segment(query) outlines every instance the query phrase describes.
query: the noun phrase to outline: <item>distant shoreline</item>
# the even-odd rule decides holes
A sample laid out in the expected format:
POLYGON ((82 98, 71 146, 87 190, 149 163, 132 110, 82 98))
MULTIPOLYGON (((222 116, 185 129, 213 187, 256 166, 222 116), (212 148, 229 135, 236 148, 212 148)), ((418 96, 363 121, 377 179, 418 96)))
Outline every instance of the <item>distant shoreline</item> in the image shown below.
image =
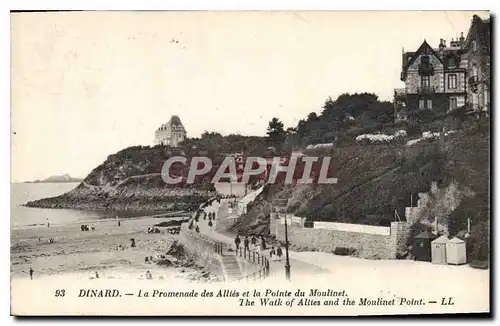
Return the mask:
POLYGON ((23 206, 28 207, 60 209, 80 209, 90 211, 133 211, 160 212, 191 211, 197 207, 215 194, 215 192, 196 189, 176 188, 172 188, 154 185, 121 185, 117 187, 95 186, 82 182, 73 189, 59 196, 43 198, 26 202, 23 206))

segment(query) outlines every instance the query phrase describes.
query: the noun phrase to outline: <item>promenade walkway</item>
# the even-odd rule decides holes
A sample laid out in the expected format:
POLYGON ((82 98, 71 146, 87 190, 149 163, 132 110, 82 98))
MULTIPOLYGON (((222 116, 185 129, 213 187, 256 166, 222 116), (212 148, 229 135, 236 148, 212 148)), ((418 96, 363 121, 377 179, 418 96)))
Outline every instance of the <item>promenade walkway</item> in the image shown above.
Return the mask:
MULTIPOLYGON (((198 224, 200 233, 216 241, 222 242, 228 246, 225 248, 232 248, 233 252, 226 249, 223 256, 236 256, 234 252, 235 249, 234 238, 227 235, 216 231, 216 227, 217 223, 225 223, 227 219, 234 221, 234 217, 230 216, 228 212, 228 206, 229 200, 221 200, 220 205, 215 203, 210 207, 203 209, 207 212, 216 212, 216 218, 211 229, 208 225, 209 219, 200 218, 198 224)), ((328 270, 320 266, 298 259, 297 258, 298 254, 291 251, 289 251, 292 280, 294 276, 309 276, 328 272, 328 270)), ((258 250, 259 255, 268 258, 270 263, 270 276, 272 276, 280 278, 280 274, 284 280, 285 278, 285 256, 284 254, 280 261, 271 259, 269 255, 270 247, 263 251, 258 250)), ((236 273, 235 264, 230 273, 236 273)), ((241 237, 241 246, 243 246, 244 237, 241 237)), ((235 209, 232 214, 236 214, 235 209)), ((224 258, 229 261, 230 258, 224 258)), ((241 270, 241 263, 240 265, 240 272, 241 270)))

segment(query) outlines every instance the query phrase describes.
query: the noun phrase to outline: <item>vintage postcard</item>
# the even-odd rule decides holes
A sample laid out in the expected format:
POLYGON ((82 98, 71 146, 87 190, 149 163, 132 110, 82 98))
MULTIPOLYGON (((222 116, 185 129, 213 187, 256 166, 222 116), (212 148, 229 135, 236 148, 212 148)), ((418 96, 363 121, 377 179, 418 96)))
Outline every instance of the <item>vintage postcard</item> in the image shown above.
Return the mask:
POLYGON ((72 11, 66 12, 11 12, 11 314, 18 316, 50 315, 177 316, 320 316, 410 315, 490 312, 490 173, 491 28, 489 11, 178 11, 72 11))

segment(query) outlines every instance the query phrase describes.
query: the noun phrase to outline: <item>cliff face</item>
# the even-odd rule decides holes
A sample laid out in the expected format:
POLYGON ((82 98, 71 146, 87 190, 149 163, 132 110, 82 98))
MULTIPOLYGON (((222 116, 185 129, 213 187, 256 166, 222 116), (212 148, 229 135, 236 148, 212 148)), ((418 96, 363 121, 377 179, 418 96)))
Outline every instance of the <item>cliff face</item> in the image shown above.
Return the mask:
POLYGON ((43 199, 27 203, 26 206, 34 207, 55 208, 98 209, 121 210, 153 211, 176 210, 189 209, 196 206, 214 194, 214 190, 209 184, 175 185, 168 185, 162 180, 161 171, 164 162, 170 157, 185 154, 180 150, 162 146, 148 147, 137 146, 128 148, 110 156, 90 173, 79 186, 65 194, 57 197, 43 199))

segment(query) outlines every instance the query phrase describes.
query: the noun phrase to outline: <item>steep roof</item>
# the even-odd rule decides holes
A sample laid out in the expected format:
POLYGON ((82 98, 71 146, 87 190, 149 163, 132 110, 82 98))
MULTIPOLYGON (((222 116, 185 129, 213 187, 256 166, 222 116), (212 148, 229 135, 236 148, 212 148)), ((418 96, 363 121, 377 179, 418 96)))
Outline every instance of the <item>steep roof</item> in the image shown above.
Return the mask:
POLYGON ((443 63, 440 57, 433 48, 429 45, 425 39, 421 45, 411 58, 406 64, 403 68, 403 72, 404 71, 413 64, 418 57, 422 54, 433 55, 442 63, 443 63))
POLYGON ((167 124, 181 126, 183 126, 181 121, 179 117, 177 115, 173 115, 167 124))
POLYGON ((478 15, 474 15, 472 19, 471 25, 468 32, 465 43, 465 48, 469 47, 473 39, 478 35, 482 36, 487 41, 490 37, 490 19, 481 19, 478 15))
POLYGON ((173 115, 167 123, 161 125, 159 128, 160 129, 164 127, 170 126, 171 128, 172 126, 181 127, 185 132, 185 129, 180 119, 177 115, 173 115))

